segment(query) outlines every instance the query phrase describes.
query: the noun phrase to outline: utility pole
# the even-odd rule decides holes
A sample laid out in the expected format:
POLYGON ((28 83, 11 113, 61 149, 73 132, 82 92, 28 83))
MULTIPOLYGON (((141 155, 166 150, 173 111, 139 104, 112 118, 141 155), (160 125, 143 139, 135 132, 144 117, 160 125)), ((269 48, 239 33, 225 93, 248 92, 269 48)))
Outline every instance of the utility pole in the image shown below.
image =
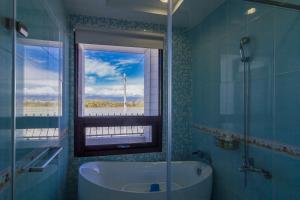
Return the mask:
POLYGON ((123 98, 123 111, 124 115, 126 115, 127 109, 127 96, 126 92, 127 86, 127 78, 125 72, 123 75, 123 91, 124 89, 123 98))

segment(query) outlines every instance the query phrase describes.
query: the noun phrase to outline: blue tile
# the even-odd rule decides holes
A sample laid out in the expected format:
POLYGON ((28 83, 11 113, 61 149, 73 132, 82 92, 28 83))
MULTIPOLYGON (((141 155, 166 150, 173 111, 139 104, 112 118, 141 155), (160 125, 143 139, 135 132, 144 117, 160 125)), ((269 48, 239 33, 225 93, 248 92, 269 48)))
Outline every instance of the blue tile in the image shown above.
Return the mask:
POLYGON ((288 12, 283 9, 277 9, 274 11, 275 19, 275 26, 274 30, 275 36, 275 57, 276 73, 279 74, 300 70, 300 61, 299 57, 300 51, 300 43, 299 36, 300 28, 299 24, 300 16, 300 12, 291 10, 288 12))
POLYGON ((273 138, 273 102, 274 94, 273 89, 274 87, 273 80, 252 80, 250 83, 250 100, 249 105, 250 111, 249 112, 250 135, 256 137, 263 139, 267 139, 272 140, 273 138))
POLYGON ((242 83, 238 81, 239 82, 224 82, 220 84, 220 101, 219 106, 220 112, 219 110, 220 125, 219 127, 226 130, 238 133, 241 133, 243 129, 243 87, 242 83))
POLYGON ((283 199, 290 199, 295 200, 300 198, 300 193, 299 189, 300 185, 299 178, 300 180, 300 173, 299 171, 300 161, 298 158, 294 158, 286 156, 282 154, 273 154, 272 156, 273 176, 272 183, 273 191, 273 195, 274 199, 278 200, 283 199))
POLYGON ((300 147, 299 121, 300 117, 300 111, 299 113, 300 105, 300 84, 299 80, 300 76, 300 72, 292 72, 285 74, 276 76, 275 95, 275 123, 276 127, 275 134, 275 139, 280 142, 287 144, 295 145, 300 147))

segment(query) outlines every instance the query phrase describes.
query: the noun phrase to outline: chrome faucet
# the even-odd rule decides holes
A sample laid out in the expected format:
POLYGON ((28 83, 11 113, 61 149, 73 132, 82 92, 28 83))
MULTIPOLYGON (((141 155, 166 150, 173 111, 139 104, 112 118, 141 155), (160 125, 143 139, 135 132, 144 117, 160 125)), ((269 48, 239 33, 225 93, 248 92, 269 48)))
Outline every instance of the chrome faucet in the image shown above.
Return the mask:
POLYGON ((253 159, 249 158, 251 159, 249 159, 245 162, 243 164, 239 169, 240 172, 250 172, 257 173, 263 176, 267 179, 271 179, 272 178, 272 174, 268 171, 265 170, 261 168, 258 168, 254 166, 254 162, 253 159))
POLYGON ((192 152, 192 155, 197 156, 199 160, 205 162, 205 163, 210 165, 212 162, 212 160, 210 154, 206 152, 204 152, 200 150, 195 150, 197 151, 192 152))

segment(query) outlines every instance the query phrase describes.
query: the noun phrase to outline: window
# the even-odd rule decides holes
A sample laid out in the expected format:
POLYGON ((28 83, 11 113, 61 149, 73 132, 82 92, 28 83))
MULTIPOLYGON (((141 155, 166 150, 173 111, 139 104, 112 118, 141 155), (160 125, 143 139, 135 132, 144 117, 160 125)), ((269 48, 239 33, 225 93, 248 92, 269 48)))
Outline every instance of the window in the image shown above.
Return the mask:
POLYGON ((150 152, 161 151, 162 118, 161 114, 162 84, 162 50, 151 48, 132 47, 92 44, 76 43, 76 71, 75 75, 76 83, 75 147, 75 154, 78 156, 88 156, 133 153, 150 152))

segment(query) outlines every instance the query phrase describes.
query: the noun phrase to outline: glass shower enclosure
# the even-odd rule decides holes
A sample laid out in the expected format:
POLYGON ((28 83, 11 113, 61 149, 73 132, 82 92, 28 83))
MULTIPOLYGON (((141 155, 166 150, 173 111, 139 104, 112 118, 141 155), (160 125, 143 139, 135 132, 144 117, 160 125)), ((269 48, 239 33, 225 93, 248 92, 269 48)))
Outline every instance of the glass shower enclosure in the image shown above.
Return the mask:
MULTIPOLYGON (((300 51, 299 0, 219 0, 209 1, 185 0, 172 16, 173 51, 172 66, 178 70, 182 66, 181 81, 173 82, 173 96, 176 91, 176 87, 191 87, 191 93, 182 94, 191 98, 191 102, 187 101, 185 109, 190 109, 191 114, 190 118, 173 117, 173 142, 169 141, 168 146, 172 145, 169 155, 173 152, 172 160, 176 160, 181 150, 176 142, 179 136, 177 124, 187 121, 190 125, 190 133, 186 133, 186 137, 192 142, 182 148, 190 151, 191 159, 198 160, 213 166, 213 179, 214 191, 212 195, 213 199, 299 199, 299 173, 296 166, 300 164, 299 157, 295 151, 299 146, 299 110, 300 106, 299 95, 299 60, 300 51), (186 59, 182 60, 177 59, 184 54, 186 59), (183 36, 178 39, 179 32, 183 36), (190 78, 184 80, 185 75, 190 78)), ((168 180, 169 186, 177 178, 171 175, 168 180)), ((173 74, 173 80, 176 80, 176 74, 173 74)), ((173 101, 172 105, 179 103, 173 101)))
POLYGON ((61 163, 60 159, 61 155, 65 130, 61 124, 65 122, 65 115, 62 108, 63 59, 64 33, 61 26, 49 7, 47 1, 33 0, 28 1, 20 0, 13 1, 7 0, 0 0, 1 21, 0 32, 0 71, 1 88, 0 93, 0 127, 0 138, 1 144, 0 159, 0 199, 6 200, 15 199, 61 199, 63 195, 59 188, 61 177, 59 167, 61 163))
POLYGON ((14 96, 12 91, 14 90, 13 82, 14 72, 13 66, 14 44, 14 31, 6 29, 6 23, 5 18, 13 18, 14 12, 14 6, 13 1, 5 0, 1 0, 0 3, 1 23, 0 30, 0 71, 1 69, 0 78, 1 87, 0 94, 0 119, 0 164, 1 180, 0 188, 2 191, 0 194, 0 199, 3 200, 7 199, 11 199, 12 195, 12 171, 13 149, 11 148, 13 145, 13 139, 12 135, 13 131, 13 122, 14 116, 13 114, 14 96))

